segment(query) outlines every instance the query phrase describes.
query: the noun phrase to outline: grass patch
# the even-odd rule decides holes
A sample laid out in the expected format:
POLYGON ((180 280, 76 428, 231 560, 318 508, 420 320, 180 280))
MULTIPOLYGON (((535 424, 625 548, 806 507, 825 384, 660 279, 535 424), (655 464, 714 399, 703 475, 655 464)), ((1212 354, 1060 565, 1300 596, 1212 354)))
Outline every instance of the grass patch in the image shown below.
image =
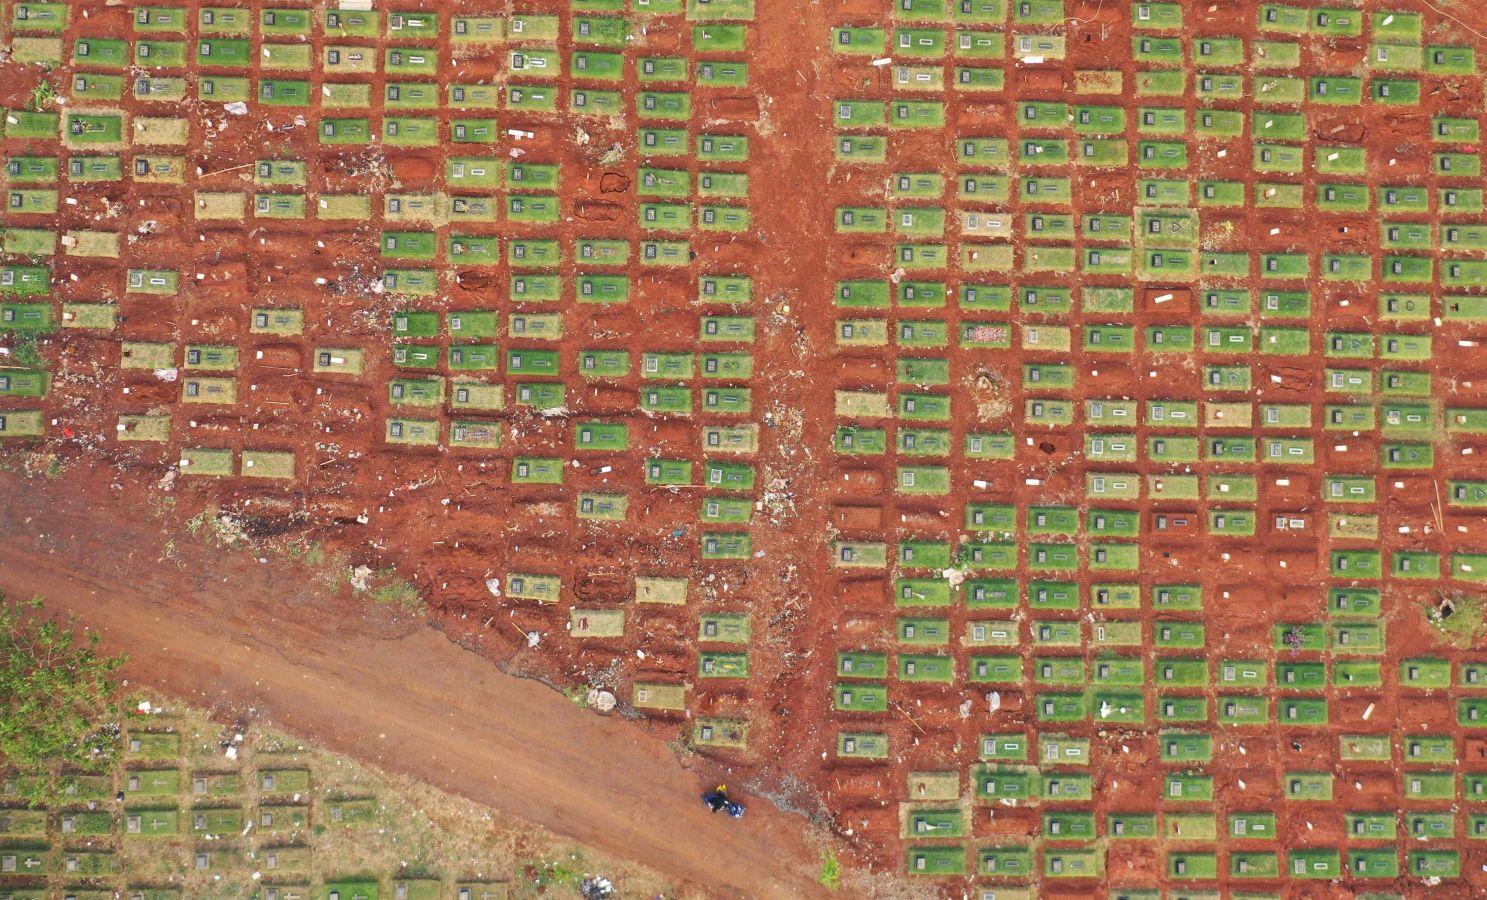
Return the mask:
POLYGON ((47 368, 47 362, 40 352, 37 334, 24 332, 15 334, 14 342, 11 347, 11 359, 18 365, 24 368, 41 370, 47 368))
POLYGON ((1453 646, 1463 648, 1475 646, 1487 632, 1487 599, 1480 595, 1456 591, 1442 595, 1435 602, 1427 604, 1425 611, 1427 618, 1446 642, 1453 646))
POLYGON ((584 880, 581 855, 575 852, 568 854, 567 858, 550 861, 533 860, 524 864, 522 870, 527 884, 531 885, 538 894, 545 893, 551 888, 565 888, 576 891, 584 880))
POLYGON ((376 603, 387 606, 393 606, 406 611, 422 609, 423 601, 419 588, 410 581, 399 577, 395 567, 386 567, 369 573, 353 571, 350 579, 354 590, 367 595, 376 603))
POLYGON ((291 544, 285 551, 290 559, 312 568, 319 568, 326 562, 327 554, 325 546, 319 542, 301 540, 291 544))
POLYGON ((832 891, 837 891, 841 888, 842 874, 840 863, 834 852, 828 850, 823 856, 819 881, 822 886, 832 891))
POLYGON ((64 472, 64 468, 61 458, 55 455, 48 454, 43 476, 49 480, 54 480, 61 477, 64 472))

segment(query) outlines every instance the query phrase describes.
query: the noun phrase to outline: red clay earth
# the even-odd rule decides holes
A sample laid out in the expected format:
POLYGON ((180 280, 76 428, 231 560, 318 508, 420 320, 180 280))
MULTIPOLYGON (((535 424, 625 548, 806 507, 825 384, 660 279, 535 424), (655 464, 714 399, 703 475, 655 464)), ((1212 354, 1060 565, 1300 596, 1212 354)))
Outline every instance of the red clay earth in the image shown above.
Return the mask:
MULTIPOLYGON (((508 451, 489 471, 475 458, 384 446, 391 303, 364 290, 377 266, 375 225, 327 233, 311 223, 214 231, 196 242, 182 214, 193 190, 241 189, 240 168, 272 150, 307 158, 346 191, 383 183, 423 190, 437 173, 416 151, 323 155, 302 127, 264 139, 264 124, 292 125, 292 112, 234 118, 204 142, 204 174, 180 189, 150 187, 117 212, 126 233, 156 221, 125 257, 207 274, 167 316, 157 300, 123 299, 129 339, 198 340, 236 336, 249 306, 269 298, 303 305, 321 332, 367 348, 371 366, 356 383, 306 377, 311 341, 258 341, 266 358, 246 361, 240 384, 260 386, 223 417, 176 412, 176 427, 201 444, 296 449, 301 478, 292 493, 270 483, 174 481, 169 519, 179 526, 209 507, 238 512, 265 541, 323 543, 355 563, 395 564, 422 587, 437 623, 454 642, 518 673, 622 689, 638 678, 692 679, 696 606, 653 612, 622 640, 575 643, 564 636, 570 606, 624 602, 633 574, 689 574, 705 608, 751 611, 756 632, 747 687, 705 690, 693 713, 746 715, 754 725, 749 753, 725 761, 754 771, 768 793, 852 832, 858 856, 884 871, 901 867, 897 812, 908 771, 969 766, 985 720, 956 710, 977 691, 919 687, 915 705, 882 723, 901 752, 884 767, 828 762, 835 651, 887 639, 893 613, 885 578, 844 580, 830 570, 826 535, 957 536, 932 505, 890 494, 891 470, 832 458, 833 388, 889 385, 894 373, 878 359, 835 351, 831 283, 853 273, 883 277, 881 246, 834 236, 832 208, 877 188, 831 159, 832 96, 889 96, 885 72, 864 89, 861 66, 832 57, 825 43, 832 23, 884 20, 886 5, 858 1, 835 8, 762 0, 749 44, 753 98, 711 97, 713 113, 755 136, 750 164, 754 235, 694 247, 714 271, 733 264, 754 277, 761 330, 752 385, 778 416, 760 435, 760 483, 788 479, 792 508, 755 521, 753 561, 702 565, 695 560, 696 530, 673 539, 672 522, 695 511, 695 498, 644 487, 639 453, 588 458, 562 491, 507 485, 508 451), (573 520, 573 486, 627 490, 642 509, 622 533, 573 520), (485 578, 531 569, 564 575, 564 601, 545 607, 492 597, 485 578)), ((152 376, 119 372, 117 340, 72 335, 44 344, 59 377, 47 411, 68 423, 35 448, 61 457, 65 478, 50 486, 6 480, 0 584, 15 594, 38 590, 115 632, 144 680, 203 693, 232 707, 264 701, 277 717, 340 750, 528 814, 565 833, 622 853, 636 821, 666 820, 652 845, 629 846, 648 863, 701 883, 740 835, 689 812, 692 784, 661 765, 657 751, 620 755, 631 739, 613 736, 614 755, 571 757, 541 732, 562 722, 564 738, 617 727, 578 713, 554 694, 511 687, 421 631, 393 643, 359 634, 343 608, 268 601, 301 590, 301 570, 190 550, 183 574, 138 549, 153 526, 131 511, 157 507, 179 445, 156 451, 110 441, 116 418, 169 400, 152 376), (427 735, 458 768, 437 767, 412 740, 368 754, 368 736, 404 734, 443 714, 447 702, 460 712, 459 734, 427 735), (485 781, 527 742, 566 763, 510 785, 485 781), (622 792, 615 818, 573 796, 567 777, 622 792), (71 588, 60 568, 75 567, 112 598, 105 606, 71 588), (46 558, 29 549, 29 535, 78 534, 46 558), (242 647, 282 647, 289 657, 258 662, 242 647), (76 497, 109 499, 85 522, 76 497), (502 732, 525 722, 514 746, 502 732)), ((1194 534, 1145 541, 1144 567, 1198 579, 1221 604, 1208 609, 1209 657, 1268 653, 1272 622, 1322 618, 1326 555, 1316 539, 1274 533, 1241 545, 1194 534)), ((625 132, 588 126, 590 142, 578 147, 568 126, 536 118, 527 158, 563 163, 564 238, 597 233, 636 240, 633 154, 608 167, 598 160, 625 132)), ((1070 3, 1069 60, 1033 70, 1009 68, 1009 90, 995 102, 948 100, 956 133, 1006 133, 1014 98, 1061 99, 1078 69, 1130 65, 1128 8, 1116 3, 1070 3)), ((1332 725, 1299 733, 1280 727, 1217 736, 1213 771, 1241 773, 1248 790, 1220 778, 1219 806, 1270 805, 1283 770, 1333 768, 1337 734, 1359 724, 1365 700, 1336 694, 1332 725)), ((616 346, 689 343, 696 327, 690 275, 648 280, 625 308, 572 320, 560 348, 569 362, 601 332, 616 346)), ((1348 112, 1308 111, 1400 165, 1368 175, 1369 186, 1423 173, 1430 114, 1481 105, 1479 91, 1432 94, 1413 115, 1360 122, 1348 112)), ((1085 468, 1076 434, 1049 433, 986 472, 1019 505, 1078 499, 1085 468)), ((1376 230, 1366 217, 1326 216, 1324 232, 1308 213, 1251 210, 1236 218, 1231 249, 1348 246, 1376 253, 1376 230)), ((1091 737, 1110 766, 1097 769, 1096 814, 1158 790, 1153 734, 1083 723, 1058 730, 1091 737)), ((1423 472, 1383 491, 1382 546, 1447 548, 1458 524, 1480 539, 1480 519, 1454 515, 1422 539, 1435 517, 1423 472)), ((1339 451, 1317 422, 1318 465, 1264 491, 1256 510, 1264 523, 1277 511, 1310 516, 1321 470, 1372 470, 1376 440, 1351 440, 1339 451)), ((1185 364, 1095 362, 1074 351, 1084 393, 1148 398, 1185 364)), ((788 896, 808 862, 788 820, 772 816, 765 830, 794 866, 779 867, 759 846, 735 846, 738 872, 771 872, 788 896)), ((1461 734, 1445 700, 1399 696, 1390 688, 1372 715, 1405 731, 1461 734)), ((949 351, 963 403, 984 371, 1014 410, 1022 403, 1018 351, 973 358, 949 351)), ((1400 658, 1442 651, 1403 593, 1391 597, 1386 671, 1400 658)), ((490 280, 464 272, 430 310, 482 306, 508 312, 502 266, 490 280)), ((638 379, 592 391, 568 370, 571 415, 631 413, 638 379)), ((1339 813, 1357 797, 1397 807, 1397 781, 1381 772, 1315 818, 1318 845, 1337 837, 1339 813)), ((946 134, 893 138, 900 167, 949 171, 946 134)), ((1252 16, 1191 3, 1186 33, 1254 36, 1252 16)), ((1319 400, 1321 353, 1288 365, 1286 390, 1261 389, 1260 400, 1319 400)), ((571 425, 513 407, 501 420, 566 455, 571 425)), ((694 458, 688 433, 631 415, 633 444, 694 458)), ((1157 883, 1164 877, 1155 851, 1112 849, 1109 878, 1157 883)), ((1035 810, 977 810, 972 837, 1033 832, 1035 810)), ((1367 323, 1346 290, 1319 284, 1314 295, 1329 327, 1367 323)), ((1195 168, 1205 176, 1254 180, 1241 161, 1200 153, 1195 168)), ((117 195, 95 186, 61 220, 81 227, 117 195)), ((1134 173, 1102 174, 1114 208, 1134 206, 1134 173)), ((1029 698, 1005 691, 998 729, 1027 724, 1029 698)), ((68 280, 61 260, 60 299, 96 299, 100 279, 68 280)), ((1480 404, 1487 378, 1455 379, 1450 398, 1480 404)), ((1473 473, 1469 459, 1442 452, 1435 479, 1473 473)), ((1327 70, 1350 67, 1365 49, 1339 40, 1327 70)), ((1196 321, 1191 309, 1139 313, 1135 323, 1196 321)), ((1485 852, 1464 846, 1463 868, 1477 891, 1485 852)), ((1438 380, 1474 366, 1447 353, 1436 360, 1438 380)), ((101 18, 127 29, 123 7, 96 7, 90 31, 101 18)), ((5 105, 21 106, 32 85, 9 80, 5 105)), ((957 440, 970 428, 1007 423, 967 417, 951 425, 957 440)), ((678 35, 650 33, 647 47, 676 47, 678 35)), ((658 735, 680 734, 681 720, 653 720, 658 735)), ((1453 343, 1470 329, 1445 325, 1437 343, 1453 343)), ((484 58, 461 63, 471 75, 495 71, 484 58)), ((1257 384, 1267 384, 1271 362, 1256 357, 1257 384)), ((1445 26, 1455 42, 1487 43, 1445 26)))

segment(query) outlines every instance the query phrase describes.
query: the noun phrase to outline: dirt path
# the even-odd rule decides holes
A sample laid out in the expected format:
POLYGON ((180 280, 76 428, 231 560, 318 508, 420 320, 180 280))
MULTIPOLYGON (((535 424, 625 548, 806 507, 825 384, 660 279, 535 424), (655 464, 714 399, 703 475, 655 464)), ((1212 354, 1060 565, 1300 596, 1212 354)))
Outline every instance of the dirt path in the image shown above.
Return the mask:
POLYGON ((428 627, 376 628, 337 599, 319 594, 298 574, 286 577, 240 553, 227 554, 193 541, 177 541, 175 562, 159 561, 163 538, 147 519, 103 490, 84 495, 58 485, 0 473, 0 589, 12 597, 44 596, 53 610, 76 613, 84 624, 101 630, 109 648, 130 654, 126 677, 215 708, 254 709, 277 725, 339 752, 536 822, 568 837, 643 863, 694 888, 721 896, 802 897, 820 890, 811 877, 814 855, 803 840, 806 822, 755 802, 741 823, 710 816, 695 798, 704 777, 681 766, 666 746, 635 723, 584 711, 540 683, 508 676, 428 627))

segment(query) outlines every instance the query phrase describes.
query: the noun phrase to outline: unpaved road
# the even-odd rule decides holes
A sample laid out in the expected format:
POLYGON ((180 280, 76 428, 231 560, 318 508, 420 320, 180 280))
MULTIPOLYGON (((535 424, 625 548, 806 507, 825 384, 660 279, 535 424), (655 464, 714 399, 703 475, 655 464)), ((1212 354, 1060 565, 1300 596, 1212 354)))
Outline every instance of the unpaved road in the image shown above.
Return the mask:
POLYGON ((53 611, 76 614, 83 624, 102 631, 107 649, 129 654, 125 677, 211 708, 240 711, 251 707, 274 724, 341 753, 541 824, 565 836, 649 866, 696 891, 720 896, 805 897, 821 891, 812 876, 817 857, 802 838, 808 823, 757 801, 741 822, 710 815, 696 797, 711 773, 685 769, 661 740, 634 723, 585 711, 543 684, 510 676, 426 626, 377 627, 341 598, 324 596, 307 583, 304 571, 279 572, 240 553, 226 553, 194 540, 178 539, 173 560, 160 560, 165 537, 149 518, 122 502, 96 478, 92 492, 3 472, 0 476, 0 588, 12 598, 43 597, 53 611))

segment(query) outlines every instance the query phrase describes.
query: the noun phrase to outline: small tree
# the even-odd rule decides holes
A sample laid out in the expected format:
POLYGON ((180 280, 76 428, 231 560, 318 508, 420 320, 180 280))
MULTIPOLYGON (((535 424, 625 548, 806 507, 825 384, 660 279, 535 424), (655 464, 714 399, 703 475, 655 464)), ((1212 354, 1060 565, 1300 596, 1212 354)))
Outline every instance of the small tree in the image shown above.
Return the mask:
POLYGON ((23 603, 9 602, 0 592, 0 762, 9 768, 42 776, 22 781, 22 799, 36 806, 49 798, 55 772, 62 764, 92 768, 110 763, 117 751, 117 740, 108 720, 118 713, 117 686, 112 677, 124 658, 103 656, 96 651, 100 636, 95 632, 80 640, 73 628, 75 620, 61 622, 38 615, 40 600, 23 603))

